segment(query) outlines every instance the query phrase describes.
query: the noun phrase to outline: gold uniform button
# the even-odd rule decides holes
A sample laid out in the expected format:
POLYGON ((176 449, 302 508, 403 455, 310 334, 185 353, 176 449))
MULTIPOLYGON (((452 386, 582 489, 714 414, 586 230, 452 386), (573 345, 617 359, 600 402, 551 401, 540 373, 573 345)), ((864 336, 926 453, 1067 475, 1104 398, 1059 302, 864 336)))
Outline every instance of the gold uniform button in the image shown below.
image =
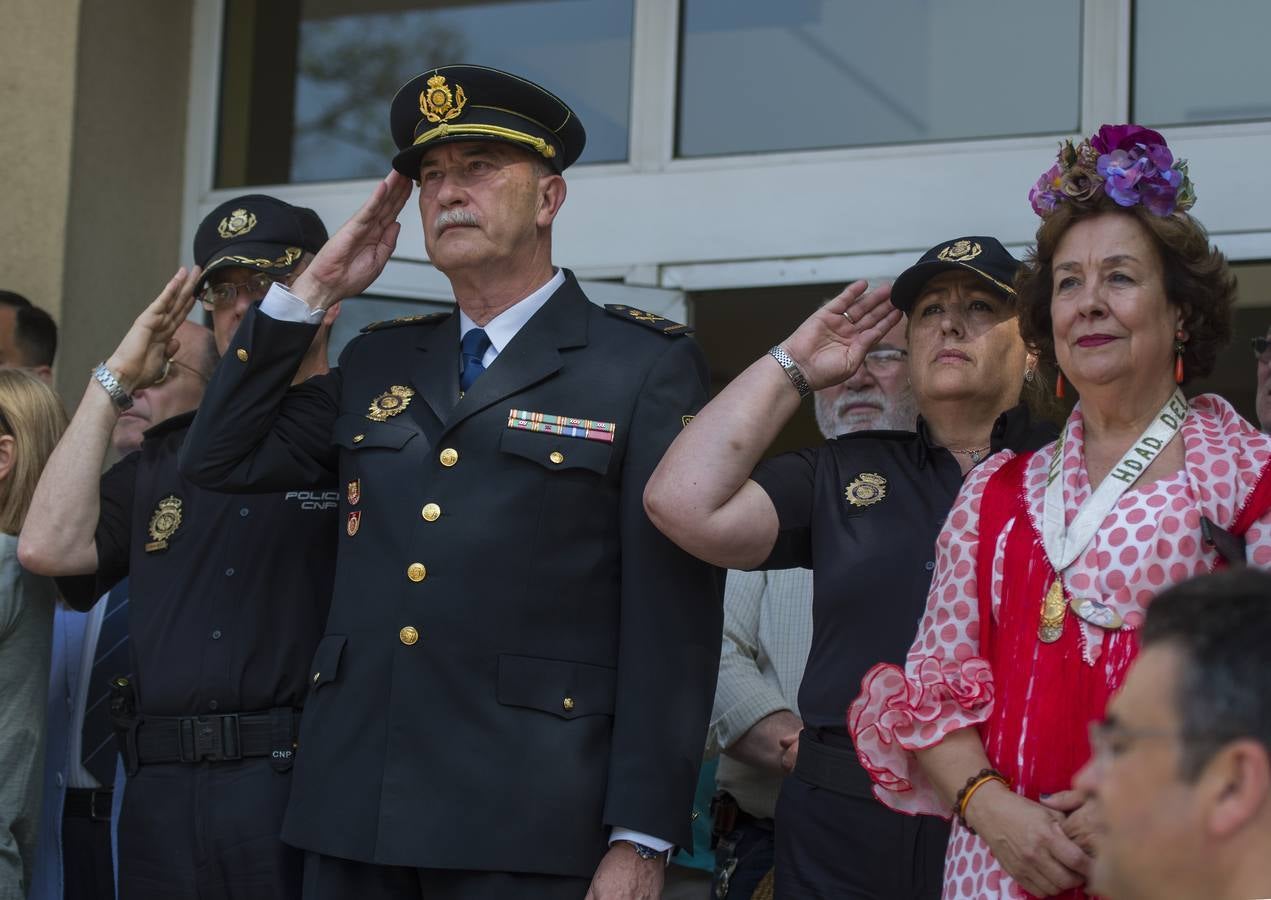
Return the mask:
POLYGON ((409 626, 405 626, 399 630, 399 640, 405 645, 410 646, 416 643, 419 638, 419 633, 416 628, 409 626))
POLYGON ((248 360, 249 356, 248 351, 240 347, 236 352, 236 356, 239 361, 244 362, 248 360))
POLYGON ((435 503, 428 503, 423 508, 421 514, 424 520, 431 522, 437 521, 441 514, 441 509, 439 505, 435 503))
POLYGON ((407 570, 407 576, 413 582, 420 582, 426 578, 426 567, 422 564, 417 562, 410 565, 407 570))
POLYGON ((359 433, 353 436, 353 443, 358 443, 362 442, 365 438, 364 434, 359 433))
POLYGON ((565 457, 560 451, 554 451, 549 454, 550 461, 555 464, 560 464, 564 462, 565 457))
POLYGON ((457 462, 459 458, 458 452, 452 448, 446 448, 441 451, 439 457, 440 461, 443 466, 450 467, 454 466, 457 462))
POLYGON ((566 696, 562 702, 563 709, 566 711, 570 711, 574 709, 575 703, 572 697, 566 696))

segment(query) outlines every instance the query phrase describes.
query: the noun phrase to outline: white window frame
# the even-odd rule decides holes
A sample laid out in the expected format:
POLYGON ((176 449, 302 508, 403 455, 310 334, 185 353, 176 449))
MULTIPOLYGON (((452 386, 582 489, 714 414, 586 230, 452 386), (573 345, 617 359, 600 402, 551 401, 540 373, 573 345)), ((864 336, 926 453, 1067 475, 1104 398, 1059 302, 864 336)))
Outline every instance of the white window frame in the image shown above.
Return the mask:
MULTIPOLYGON (((992 234, 1020 253, 1032 242, 1037 222, 1026 201, 1028 188, 1051 161, 1059 139, 1091 134, 1101 123, 1127 120, 1130 88, 1131 0, 1083 0, 1081 134, 961 141, 685 159, 673 158, 680 11, 678 0, 634 0, 629 158, 626 162, 583 166, 569 172, 569 197, 554 230, 555 260, 587 279, 618 279, 630 285, 688 291, 844 281, 855 277, 894 277, 921 251, 945 238, 968 233, 992 234)), ((1271 259, 1271 181, 1254 161, 1271 160, 1271 122, 1172 127, 1167 132, 1176 155, 1190 159, 1198 187, 1198 214, 1218 246, 1233 260, 1271 259)), ((374 187, 373 179, 213 190, 224 0, 194 0, 183 232, 187 247, 196 225, 215 205, 245 190, 262 191, 315 208, 332 229, 355 211, 374 187)), ((408 207, 394 258, 372 290, 377 295, 443 300, 451 297, 448 281, 426 261, 419 217, 408 207)))

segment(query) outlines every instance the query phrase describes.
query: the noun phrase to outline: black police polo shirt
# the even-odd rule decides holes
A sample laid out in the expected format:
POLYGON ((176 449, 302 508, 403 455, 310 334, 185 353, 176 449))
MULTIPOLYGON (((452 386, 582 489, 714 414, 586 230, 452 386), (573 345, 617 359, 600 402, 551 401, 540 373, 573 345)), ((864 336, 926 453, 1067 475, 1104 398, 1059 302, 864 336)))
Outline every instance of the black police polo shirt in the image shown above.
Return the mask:
MULTIPOLYGON (((917 432, 877 431, 845 435, 820 446, 783 454, 761 463, 751 476, 770 496, 779 517, 779 534, 771 555, 759 569, 806 567, 813 569, 813 639, 799 694, 800 715, 807 726, 845 733, 847 709, 860 691, 862 677, 876 662, 903 663, 917 631, 933 573, 936 540, 964 479, 957 461, 949 451, 934 444, 920 419, 917 432)), ((1055 438, 1054 426, 1033 424, 1021 405, 1000 416, 992 431, 991 450, 1032 450, 1055 438)))
POLYGON ((142 448, 120 461, 101 478, 101 512, 95 534, 99 565, 95 581, 59 580, 69 600, 81 609, 125 577, 129 577, 131 659, 141 712, 152 715, 183 715, 260 711, 282 706, 301 707, 308 688, 307 671, 326 622, 332 592, 337 538, 338 492, 320 487, 278 493, 220 494, 197 487, 179 474, 176 457, 194 416, 191 411, 148 429, 142 448))

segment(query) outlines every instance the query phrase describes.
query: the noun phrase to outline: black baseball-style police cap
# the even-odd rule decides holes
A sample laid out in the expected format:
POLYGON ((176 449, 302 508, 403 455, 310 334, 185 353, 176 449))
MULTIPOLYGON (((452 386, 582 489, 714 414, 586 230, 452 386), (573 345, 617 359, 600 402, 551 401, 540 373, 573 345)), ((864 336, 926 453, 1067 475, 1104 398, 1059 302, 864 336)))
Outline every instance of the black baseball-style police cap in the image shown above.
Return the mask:
POLYGON ((318 215, 311 209, 295 206, 268 195, 253 194, 232 199, 216 207, 200 224, 194 236, 194 260, 204 270, 194 290, 201 291, 210 274, 217 269, 232 266, 247 268, 278 276, 291 273, 305 252, 318 252, 328 239, 327 230, 318 215))
POLYGON ((1012 283, 1021 264, 995 238, 986 236, 968 236, 945 241, 927 251, 916 263, 905 270, 892 284, 891 304, 908 315, 929 279, 945 271, 956 270, 970 271, 985 281, 990 287, 1012 300, 1017 296, 1012 283))
POLYGON ((509 143, 541 156, 557 174, 576 161, 585 146, 586 136, 580 120, 560 98, 533 82, 490 67, 461 64, 431 69, 411 79, 399 89, 392 102, 390 112, 390 130, 399 152, 393 159, 393 168, 407 177, 418 181, 420 160, 428 148, 457 141, 495 141, 509 143))

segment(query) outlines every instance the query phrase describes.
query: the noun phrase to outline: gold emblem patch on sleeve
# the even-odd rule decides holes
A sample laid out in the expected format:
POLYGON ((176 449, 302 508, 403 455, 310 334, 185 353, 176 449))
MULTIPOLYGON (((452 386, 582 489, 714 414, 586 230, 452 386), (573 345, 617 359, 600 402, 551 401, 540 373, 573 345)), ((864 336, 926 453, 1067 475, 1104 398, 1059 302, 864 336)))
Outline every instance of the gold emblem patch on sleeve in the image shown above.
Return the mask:
POLYGON ((887 482, 884 476, 874 473, 861 473, 858 477, 845 487, 845 497, 850 504, 859 507, 866 507, 882 501, 887 495, 887 482))
POLYGON ((170 495, 159 501, 150 521, 148 530, 152 540, 143 547, 147 553, 166 549, 168 545, 168 540, 180 526, 182 519, 182 500, 174 495, 170 495))
POLYGON ((384 422, 390 417, 399 414, 409 406, 411 399, 415 393, 412 388, 394 384, 389 390, 373 399, 369 407, 367 418, 379 422, 384 422))

